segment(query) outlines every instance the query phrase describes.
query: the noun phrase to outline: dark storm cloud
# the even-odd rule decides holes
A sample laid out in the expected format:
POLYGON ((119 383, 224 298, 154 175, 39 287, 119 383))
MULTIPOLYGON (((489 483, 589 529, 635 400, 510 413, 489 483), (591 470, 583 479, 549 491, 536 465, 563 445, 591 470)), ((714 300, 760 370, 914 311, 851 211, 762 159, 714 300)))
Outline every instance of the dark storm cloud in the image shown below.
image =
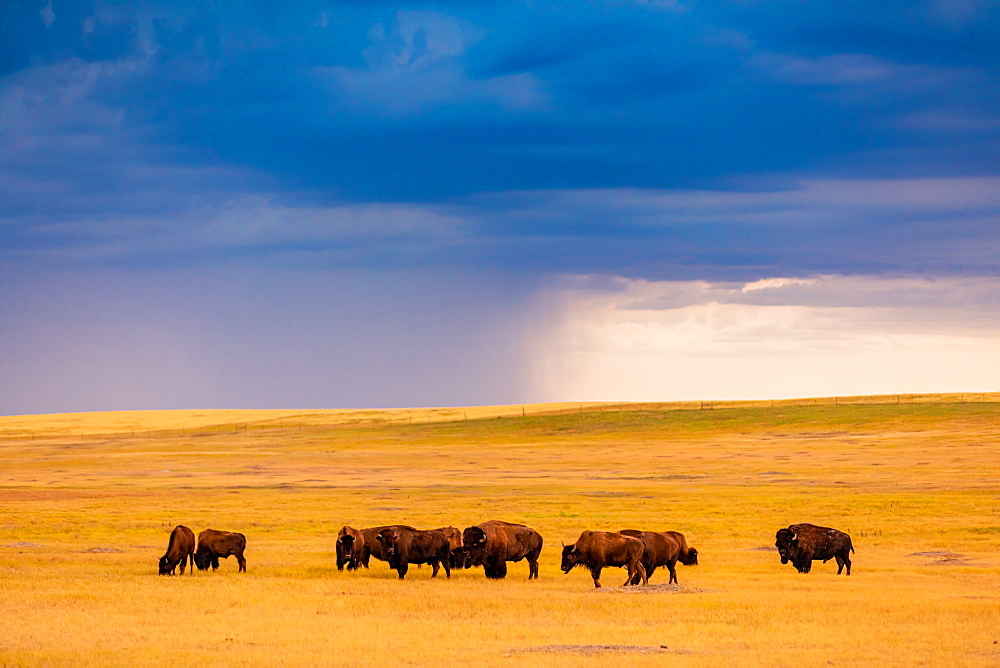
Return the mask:
POLYGON ((184 6, 147 4, 137 7, 54 3, 52 25, 46 28, 41 3, 8 3, 4 11, 5 32, 18 35, 3 47, 5 111, 20 110, 35 120, 4 143, 35 143, 18 154, 36 168, 39 185, 79 184, 91 194, 94 161, 110 202, 131 187, 115 188, 118 175, 98 168, 205 166, 261 173, 272 190, 296 199, 436 201, 481 192, 560 188, 721 186, 746 173, 800 173, 871 178, 995 173, 997 166, 997 42, 998 10, 970 2, 961 13, 928 3, 901 10, 879 6, 753 3, 747 5, 615 3, 599 6, 441 5, 420 9, 378 3, 184 6))

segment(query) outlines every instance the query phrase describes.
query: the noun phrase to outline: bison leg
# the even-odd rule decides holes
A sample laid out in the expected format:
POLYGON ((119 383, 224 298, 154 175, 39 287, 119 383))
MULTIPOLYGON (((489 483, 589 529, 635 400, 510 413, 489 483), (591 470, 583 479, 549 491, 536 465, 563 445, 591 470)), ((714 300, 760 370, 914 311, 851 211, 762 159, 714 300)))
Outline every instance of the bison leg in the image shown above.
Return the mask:
POLYGON ((529 572, 529 580, 533 579, 537 579, 539 574, 539 567, 537 557, 538 555, 528 556, 529 572))
POLYGON ((601 588, 600 579, 602 568, 601 566, 595 566, 590 568, 593 581, 594 579, 595 588, 601 588))
MULTIPOLYGON (((657 566, 650 564, 644 564, 644 568, 646 569, 647 579, 652 576, 652 573, 656 570, 657 566)), ((637 571, 632 578, 631 585, 639 585, 641 581, 641 577, 639 575, 637 571)))
POLYGON ((507 564, 504 559, 500 558, 484 564, 484 571, 488 579, 504 579, 507 574, 507 564))
POLYGON ((622 586, 627 586, 630 584, 648 584, 648 578, 646 570, 641 561, 636 561, 628 564, 628 576, 625 582, 622 586))
POLYGON ((188 557, 188 555, 183 555, 179 563, 180 569, 180 575, 184 575, 186 568, 188 557))
POLYGON ((670 574, 669 583, 677 584, 678 582, 676 572, 676 563, 672 562, 667 564, 668 569, 670 574))
POLYGON ((238 562, 239 566, 238 572, 246 572, 246 561, 242 553, 235 555, 238 562))
POLYGON ((213 556, 211 559, 211 564, 213 571, 217 570, 219 567, 219 560, 218 556, 213 556))
POLYGON ((406 572, 407 574, 409 564, 406 562, 404 562, 399 564, 397 568, 398 577, 401 581, 404 579, 406 572))
POLYGON ((432 567, 432 578, 436 577, 440 569, 438 561, 434 560, 436 561, 431 561, 430 563, 432 567))
POLYGON ((848 554, 846 552, 845 554, 836 556, 836 560, 838 565, 838 571, 837 573, 839 576, 846 565, 847 576, 851 575, 850 574, 851 568, 851 561, 848 554))

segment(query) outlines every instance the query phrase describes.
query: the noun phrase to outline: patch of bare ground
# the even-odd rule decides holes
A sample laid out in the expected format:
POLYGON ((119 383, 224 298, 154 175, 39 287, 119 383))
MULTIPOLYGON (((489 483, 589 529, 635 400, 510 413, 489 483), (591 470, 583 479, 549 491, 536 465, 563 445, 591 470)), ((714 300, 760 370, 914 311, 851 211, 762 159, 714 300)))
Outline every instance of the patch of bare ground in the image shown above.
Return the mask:
POLYGON ((677 584, 649 584, 647 585, 639 585, 624 587, 604 587, 593 590, 598 593, 625 594, 685 594, 712 593, 714 590, 693 587, 681 586, 677 584))
POLYGON ((667 645, 653 646, 631 645, 546 645, 535 647, 517 648, 515 652, 538 652, 572 654, 587 656, 592 656, 604 654, 664 654, 668 653, 679 654, 690 654, 691 650, 671 649, 667 645))
POLYGON ((907 556, 914 557, 922 557, 932 559, 927 565, 946 566, 972 566, 976 565, 965 555, 947 551, 926 551, 913 553, 907 556))

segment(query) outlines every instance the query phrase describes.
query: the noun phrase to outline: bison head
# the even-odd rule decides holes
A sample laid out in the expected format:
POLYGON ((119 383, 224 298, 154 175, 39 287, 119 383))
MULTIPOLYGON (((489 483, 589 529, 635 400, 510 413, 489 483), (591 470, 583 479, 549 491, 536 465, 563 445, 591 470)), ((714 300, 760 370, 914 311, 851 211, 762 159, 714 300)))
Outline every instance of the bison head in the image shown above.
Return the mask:
POLYGON ((338 570, 343 570, 344 566, 350 562, 353 554, 353 550, 355 542, 355 537, 351 535, 345 534, 338 538, 336 544, 336 565, 338 570))
POLYGON ((790 560, 794 560, 798 552, 798 546, 797 535, 791 529, 779 529, 776 534, 776 539, 775 546, 777 547, 782 564, 787 564, 790 560))
POLYGON ((206 552, 198 552, 192 555, 192 558, 196 567, 200 570, 206 570, 210 567, 212 558, 210 554, 206 552))
POLYGON ((467 568, 468 559, 466 550, 463 545, 451 550, 450 554, 451 562, 451 568, 458 569, 467 568))
POLYGON ((165 555, 159 559, 159 575, 171 575, 172 566, 170 561, 168 557, 165 555))
POLYGON ((487 538, 485 531, 479 526, 465 528, 462 537, 463 548, 462 552, 464 559, 463 565, 466 568, 483 565, 486 556, 487 538))
POLYGON ((698 552, 694 547, 689 547, 687 553, 679 558, 682 564, 689 566, 694 565, 698 565, 698 552))
POLYGON ((376 536, 376 540, 382 545, 382 556, 386 561, 390 561, 396 556, 398 539, 396 532, 391 529, 384 529, 376 536))
POLYGON ((579 564, 578 556, 578 551, 576 545, 563 545, 562 549, 561 570, 565 573, 570 572, 575 566, 579 564))

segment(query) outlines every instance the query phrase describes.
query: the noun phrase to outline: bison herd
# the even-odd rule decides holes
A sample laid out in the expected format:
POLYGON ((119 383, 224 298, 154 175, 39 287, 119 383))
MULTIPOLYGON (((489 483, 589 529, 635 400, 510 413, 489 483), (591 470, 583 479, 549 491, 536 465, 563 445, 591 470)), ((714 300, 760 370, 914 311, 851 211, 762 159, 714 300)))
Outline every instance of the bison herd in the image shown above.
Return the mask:
MULTIPOLYGON (((431 530, 419 530, 407 525, 387 525, 361 529, 345 526, 340 529, 335 543, 337 570, 367 568, 371 557, 384 561, 404 580, 410 564, 431 565, 433 578, 443 569, 449 579, 452 569, 483 567, 486 578, 501 579, 507 576, 507 563, 528 560, 529 580, 538 578, 538 559, 543 546, 543 538, 537 531, 524 525, 495 520, 491 520, 462 530, 450 526, 431 530)), ((617 532, 584 530, 573 545, 562 545, 561 570, 566 574, 578 565, 588 569, 597 588, 601 588, 600 577, 605 566, 627 568, 627 577, 622 586, 646 584, 657 568, 666 567, 669 573, 669 583, 677 583, 676 564, 698 565, 698 550, 688 545, 684 534, 674 531, 657 532, 628 529, 617 532)), ((196 543, 194 533, 186 526, 178 526, 171 532, 166 554, 159 560, 159 574, 173 575, 178 564, 183 576, 189 557, 198 570, 218 569, 220 558, 236 556, 240 573, 247 570, 243 554, 246 544, 244 534, 208 529, 199 534, 196 543)), ((777 532, 776 544, 782 564, 791 562, 800 573, 808 573, 814 560, 836 559, 839 574, 845 569, 850 576, 853 545, 847 534, 834 529, 807 524, 794 524, 777 532)))
POLYGON ((192 564, 192 574, 195 566, 200 570, 207 570, 210 565, 213 571, 219 568, 219 558, 226 558, 230 556, 236 556, 240 572, 246 572, 246 561, 243 555, 246 543, 244 534, 207 529, 199 534, 196 543, 193 531, 185 526, 179 525, 171 532, 166 553, 159 559, 159 575, 173 575, 177 566, 180 565, 180 574, 184 574, 189 558, 192 564))

